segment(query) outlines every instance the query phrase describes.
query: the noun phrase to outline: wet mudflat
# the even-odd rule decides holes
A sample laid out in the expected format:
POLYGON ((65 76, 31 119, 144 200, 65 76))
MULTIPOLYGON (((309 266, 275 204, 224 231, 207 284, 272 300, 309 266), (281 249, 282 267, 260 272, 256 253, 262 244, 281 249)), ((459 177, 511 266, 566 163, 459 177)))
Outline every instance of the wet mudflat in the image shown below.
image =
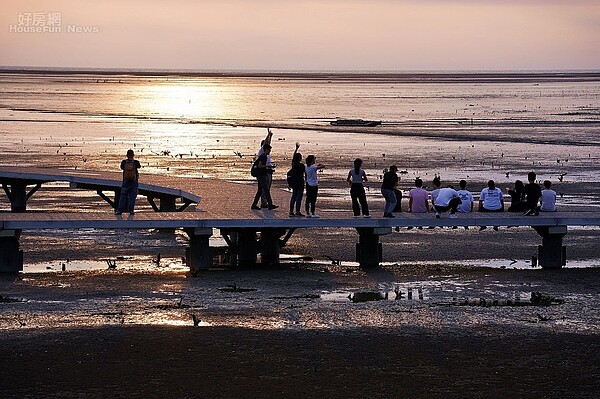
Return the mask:
POLYGON ((481 397, 482 392, 492 397, 597 397, 599 390, 600 313, 597 306, 598 269, 564 269, 560 271, 483 269, 449 265, 402 265, 364 271, 353 267, 298 264, 279 269, 213 270, 194 278, 183 273, 112 270, 106 271, 25 274, 20 278, 3 278, 0 282, 0 366, 7 377, 0 384, 0 397, 163 397, 170 392, 182 397, 386 397, 400 395, 411 397, 481 397), (381 300, 351 301, 359 293, 382 293, 381 300), (531 293, 539 293, 557 301, 530 303, 531 293))

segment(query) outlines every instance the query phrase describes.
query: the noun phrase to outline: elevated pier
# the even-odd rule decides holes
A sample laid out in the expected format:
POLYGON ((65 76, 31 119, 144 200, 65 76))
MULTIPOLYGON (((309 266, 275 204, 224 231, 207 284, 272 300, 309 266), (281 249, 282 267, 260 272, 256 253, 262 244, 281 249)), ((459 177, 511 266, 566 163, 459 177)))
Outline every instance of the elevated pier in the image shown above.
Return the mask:
MULTIPOLYGON (((273 197, 282 207, 274 211, 263 210, 257 211, 250 210, 250 204, 256 189, 254 185, 203 179, 168 179, 148 176, 148 180, 161 179, 186 188, 189 192, 177 191, 173 188, 154 186, 152 193, 168 192, 173 197, 199 200, 202 193, 202 206, 192 211, 136 212, 135 216, 123 217, 114 215, 110 210, 94 212, 0 212, 0 272, 16 272, 22 270, 23 255, 19 247, 19 237, 29 231, 47 229, 183 229, 191 239, 186 258, 192 273, 211 267, 212 259, 209 238, 216 229, 225 238, 238 264, 255 264, 259 253, 264 264, 278 263, 280 251, 297 229, 332 228, 346 229, 357 232, 356 259, 362 267, 375 267, 383 260, 384 249, 379 241, 380 236, 390 234, 394 228, 425 227, 531 226, 542 237, 542 244, 538 247, 540 265, 545 268, 560 268, 566 264, 566 250, 563 245, 563 237, 567 234, 569 226, 600 226, 600 213, 596 211, 543 213, 539 216, 526 216, 508 213, 480 213, 460 214, 458 219, 441 218, 437 220, 433 213, 425 214, 398 213, 396 218, 352 218, 350 209, 347 213, 322 211, 320 219, 306 218, 288 218, 285 204, 289 202, 289 194, 282 190, 273 190, 273 197)), ((90 184, 77 177, 77 184, 90 184)), ((106 187, 112 187, 120 181, 114 181, 106 187)))

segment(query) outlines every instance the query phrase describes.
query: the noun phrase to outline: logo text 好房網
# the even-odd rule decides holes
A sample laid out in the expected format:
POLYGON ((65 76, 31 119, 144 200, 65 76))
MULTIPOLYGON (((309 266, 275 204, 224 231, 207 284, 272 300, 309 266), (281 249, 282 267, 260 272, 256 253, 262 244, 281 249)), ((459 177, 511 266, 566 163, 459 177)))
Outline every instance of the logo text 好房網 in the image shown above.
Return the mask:
POLYGON ((9 32, 12 33, 97 33, 101 32, 101 28, 97 26, 83 26, 72 24, 63 25, 63 17, 61 12, 20 12, 17 16, 17 23, 9 25, 9 32))

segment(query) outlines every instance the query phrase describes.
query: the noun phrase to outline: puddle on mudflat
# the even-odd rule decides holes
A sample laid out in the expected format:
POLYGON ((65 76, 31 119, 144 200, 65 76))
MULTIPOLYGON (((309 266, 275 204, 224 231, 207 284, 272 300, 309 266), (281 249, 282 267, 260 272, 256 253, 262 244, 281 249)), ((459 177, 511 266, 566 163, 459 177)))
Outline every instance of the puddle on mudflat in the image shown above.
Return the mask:
POLYGON ((369 291, 365 290, 347 291, 324 292, 319 296, 323 301, 330 302, 349 302, 358 303, 374 301, 391 301, 404 300, 413 301, 420 300, 418 301, 430 300, 428 290, 418 286, 408 286, 405 284, 387 284, 394 287, 391 289, 373 290, 369 291))

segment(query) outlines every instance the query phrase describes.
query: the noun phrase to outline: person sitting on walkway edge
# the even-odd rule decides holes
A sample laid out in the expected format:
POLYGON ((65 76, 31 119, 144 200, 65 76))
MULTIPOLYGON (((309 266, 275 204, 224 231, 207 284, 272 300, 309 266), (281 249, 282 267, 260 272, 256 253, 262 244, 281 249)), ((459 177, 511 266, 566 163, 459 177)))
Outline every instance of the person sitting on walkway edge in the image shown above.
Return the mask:
POLYGON ((499 188, 495 187, 495 182, 492 180, 488 180, 488 187, 483 189, 480 194, 479 205, 479 212, 504 212, 504 206, 503 193, 499 188))
POLYGON ((450 214, 449 218, 457 218, 456 214, 458 205, 462 203, 458 193, 452 186, 448 186, 448 187, 440 189, 437 194, 435 203, 434 204, 434 208, 436 212, 436 218, 440 218, 442 213, 450 210, 450 214))
POLYGON ((415 178, 415 187, 409 191, 409 212, 414 213, 429 213, 429 207, 428 194, 426 190, 422 188, 423 182, 420 178, 415 178))
POLYGON ((460 180, 459 184, 460 190, 457 191, 461 200, 461 204, 457 208, 458 213, 468 213, 473 211, 474 199, 472 193, 466 189, 467 183, 465 180, 460 180))
POLYGON ((138 192, 139 170, 142 167, 139 161, 134 159, 134 151, 130 149, 126 152, 127 159, 121 161, 120 168, 123 172, 123 181, 122 181, 120 198, 118 206, 115 212, 116 215, 120 215, 127 209, 130 215, 134 214, 135 203, 138 192))
POLYGON ((537 206, 542 194, 540 186, 535 182, 536 178, 536 173, 532 171, 528 175, 528 183, 525 187, 526 205, 526 210, 523 215, 528 216, 532 215, 536 216, 540 214, 537 206))
POLYGON ((556 198, 557 196, 555 191, 551 189, 551 183, 549 180, 545 180, 543 183, 545 189, 541 193, 541 200, 540 198, 541 205, 539 208, 540 211, 545 212, 557 212, 556 203, 556 198))
POLYGON ((523 212, 526 210, 525 193, 525 186, 521 180, 516 180, 514 185, 514 189, 505 188, 507 192, 511 198, 511 203, 507 211, 510 212, 523 212))
POLYGON ((396 165, 391 165, 388 171, 384 174, 381 189, 382 194, 385 200, 384 213, 383 217, 388 217, 392 218, 395 217, 392 213, 396 207, 397 201, 396 194, 394 190, 398 183, 397 169, 396 165))

